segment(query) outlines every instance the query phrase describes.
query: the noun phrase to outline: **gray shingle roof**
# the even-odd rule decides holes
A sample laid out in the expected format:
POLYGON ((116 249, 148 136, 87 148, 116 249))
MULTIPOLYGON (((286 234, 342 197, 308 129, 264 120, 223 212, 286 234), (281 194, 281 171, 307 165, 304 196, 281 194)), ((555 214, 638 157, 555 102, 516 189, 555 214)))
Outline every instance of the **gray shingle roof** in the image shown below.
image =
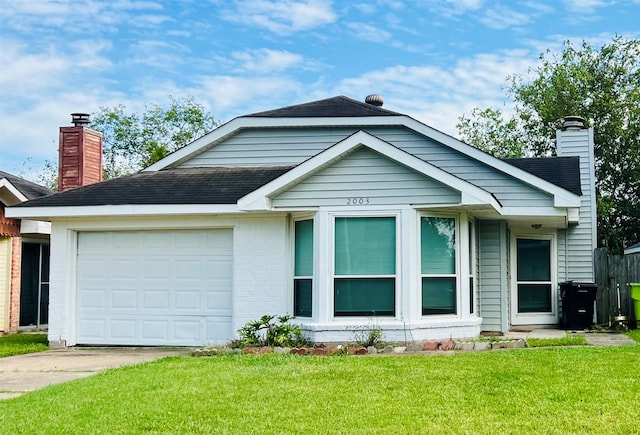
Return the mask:
POLYGON ((17 207, 40 207, 117 205, 136 204, 140 205, 165 204, 235 204, 238 199, 269 182, 291 169, 286 167, 207 168, 172 169, 155 172, 143 172, 81 187, 24 203, 17 207))
POLYGON ((286 107, 278 109, 260 112, 241 117, 293 118, 310 117, 354 117, 377 116, 404 116, 404 115, 369 104, 352 99, 345 96, 334 97, 286 107))
POLYGON ((52 194, 53 192, 48 188, 26 180, 17 176, 8 173, 0 170, 0 179, 6 179, 21 193, 29 200, 38 198, 52 194))
POLYGON ((561 157, 533 158, 501 159, 504 161, 536 176, 578 195, 582 195, 580 180, 580 176, 579 157, 561 157))

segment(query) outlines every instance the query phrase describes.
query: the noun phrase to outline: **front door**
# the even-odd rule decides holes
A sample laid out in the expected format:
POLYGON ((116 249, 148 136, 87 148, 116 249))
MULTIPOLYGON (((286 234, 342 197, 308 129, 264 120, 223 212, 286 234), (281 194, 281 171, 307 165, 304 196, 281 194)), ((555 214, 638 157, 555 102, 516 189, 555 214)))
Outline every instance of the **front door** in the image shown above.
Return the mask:
POLYGON ((557 288, 555 274, 555 238, 551 235, 546 236, 536 235, 516 235, 512 238, 511 249, 511 323, 515 325, 534 324, 558 324, 557 288))

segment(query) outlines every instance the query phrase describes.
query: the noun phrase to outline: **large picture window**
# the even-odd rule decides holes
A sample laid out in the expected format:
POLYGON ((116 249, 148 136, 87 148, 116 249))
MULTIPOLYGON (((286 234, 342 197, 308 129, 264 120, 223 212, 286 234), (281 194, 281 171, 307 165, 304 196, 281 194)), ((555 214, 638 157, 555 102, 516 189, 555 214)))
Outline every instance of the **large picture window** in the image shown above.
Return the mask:
POLYGON ((313 219, 303 220, 295 221, 294 226, 294 315, 298 317, 312 317, 313 258, 313 232, 314 234, 313 219))
POLYGON ((334 316, 395 316, 396 262, 396 217, 335 217, 334 263, 334 316))
POLYGON ((456 251, 457 247, 456 240, 456 219, 447 217, 422 217, 420 222, 421 228, 421 245, 422 311, 422 315, 447 314, 456 314, 457 298, 457 275, 456 266, 457 260, 456 251))

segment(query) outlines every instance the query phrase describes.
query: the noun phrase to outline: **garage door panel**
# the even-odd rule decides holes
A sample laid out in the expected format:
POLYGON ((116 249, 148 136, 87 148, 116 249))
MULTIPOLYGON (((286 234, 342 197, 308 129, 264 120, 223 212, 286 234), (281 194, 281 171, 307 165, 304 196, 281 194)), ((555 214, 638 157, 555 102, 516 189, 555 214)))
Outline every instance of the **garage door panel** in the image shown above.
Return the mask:
POLYGON ((168 290, 145 290, 143 293, 142 307, 142 311, 144 312, 162 310, 169 310, 169 300, 170 296, 168 290))
POLYGON ((121 340, 135 340, 136 336, 137 322, 131 319, 122 319, 124 320, 117 319, 109 322, 110 330, 109 335, 114 338, 121 340))
POLYGON ((192 290, 177 290, 174 295, 174 307, 178 310, 186 310, 190 312, 197 312, 202 306, 202 291, 194 289, 192 290))
POLYGON ((123 259, 121 260, 114 260, 109 263, 108 272, 111 279, 118 280, 137 280, 139 275, 140 267, 139 262, 134 259, 123 259))
POLYGON ((104 288, 100 289, 87 288, 82 294, 79 298, 78 302, 79 308, 89 310, 94 309, 101 310, 106 306, 107 300, 107 289, 104 288))
POLYGON ((105 335, 107 334, 106 321, 102 319, 80 319, 78 323, 78 328, 83 331, 83 335, 88 339, 96 339, 96 344, 101 343, 105 335))
POLYGON ((204 269, 204 262, 200 259, 195 258, 191 259, 179 260, 175 262, 175 275, 177 279, 183 280, 196 281, 200 281, 203 279, 204 269))
POLYGON ((146 280, 166 280, 170 278, 171 274, 171 262, 166 259, 148 259, 140 261, 141 276, 146 280))
POLYGON ((78 344, 167 345, 194 345, 227 343, 233 336, 231 325, 233 272, 232 257, 232 229, 220 230, 130 231, 97 233, 83 232, 78 234, 78 344))
POLYGON ((139 306, 137 299, 138 293, 136 289, 123 289, 119 290, 113 290, 111 293, 111 302, 109 308, 113 311, 121 311, 125 310, 128 311, 137 310, 139 306))
POLYGON ((79 257, 78 266, 78 270, 79 278, 82 278, 86 280, 91 279, 103 280, 107 277, 108 263, 106 260, 87 256, 79 257))

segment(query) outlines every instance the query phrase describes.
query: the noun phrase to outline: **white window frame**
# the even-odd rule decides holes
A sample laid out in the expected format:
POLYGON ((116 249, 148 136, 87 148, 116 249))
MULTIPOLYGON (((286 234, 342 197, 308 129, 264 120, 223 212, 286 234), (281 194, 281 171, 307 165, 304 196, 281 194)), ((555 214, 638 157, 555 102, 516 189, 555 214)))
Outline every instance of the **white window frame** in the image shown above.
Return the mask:
MULTIPOLYGON (((463 317, 462 308, 469 305, 463 304, 461 298, 462 280, 461 245, 462 247, 461 239, 463 234, 461 230, 461 216, 457 213, 444 213, 422 212, 418 214, 417 225, 417 238, 416 238, 418 257, 418 278, 419 306, 418 308, 420 317, 424 319, 453 318, 458 318, 463 317), (444 218, 454 219, 455 225, 455 264, 456 272, 453 274, 426 274, 422 273, 421 221, 423 217, 444 218), (423 314, 422 285, 423 278, 455 278, 456 282, 455 287, 456 296, 455 307, 455 313, 439 314, 423 314)), ((470 233, 466 230, 467 238, 470 233)), ((467 272, 463 275, 467 276, 467 272)), ((463 286, 468 288, 468 285, 463 286)), ((468 317, 470 315, 464 314, 468 317)))
POLYGON ((402 212, 395 210, 393 211, 337 211, 328 213, 329 221, 328 229, 329 249, 328 263, 329 279, 328 287, 329 299, 328 316, 334 321, 342 321, 357 320, 361 322, 363 318, 369 317, 384 320, 393 320, 399 318, 401 310, 401 291, 402 287, 401 276, 401 263, 400 259, 401 253, 401 224, 402 212), (393 276, 389 275, 336 275, 335 270, 335 222, 336 218, 371 218, 369 217, 384 218, 395 218, 395 224, 396 249, 395 256, 395 273, 393 277, 395 281, 394 294, 394 314, 382 316, 335 316, 335 278, 389 278, 393 276))
POLYGON ((557 324, 559 319, 558 310, 557 267, 557 234, 554 232, 537 233, 513 231, 510 242, 510 268, 511 280, 510 278, 511 289, 510 294, 511 324, 518 325, 557 324), (550 241, 550 281, 536 281, 536 283, 550 284, 551 290, 551 312, 547 313, 518 313, 518 283, 527 283, 530 281, 518 281, 517 276, 517 239, 546 240, 550 241))
POLYGON ((290 238, 290 246, 291 258, 290 262, 291 272, 290 287, 291 285, 290 295, 291 313, 295 314, 295 283, 296 279, 311 279, 311 299, 312 309, 311 316, 298 316, 302 319, 311 319, 315 317, 317 304, 318 304, 316 295, 317 291, 316 279, 315 278, 317 268, 316 264, 318 255, 317 242, 317 221, 313 214, 307 214, 303 215, 295 216, 291 218, 290 238), (312 252, 313 258, 312 262, 313 266, 312 275, 308 276, 297 276, 295 272, 295 259, 296 255, 295 234, 295 226, 297 222, 306 221, 310 219, 313 223, 313 248, 312 252))

